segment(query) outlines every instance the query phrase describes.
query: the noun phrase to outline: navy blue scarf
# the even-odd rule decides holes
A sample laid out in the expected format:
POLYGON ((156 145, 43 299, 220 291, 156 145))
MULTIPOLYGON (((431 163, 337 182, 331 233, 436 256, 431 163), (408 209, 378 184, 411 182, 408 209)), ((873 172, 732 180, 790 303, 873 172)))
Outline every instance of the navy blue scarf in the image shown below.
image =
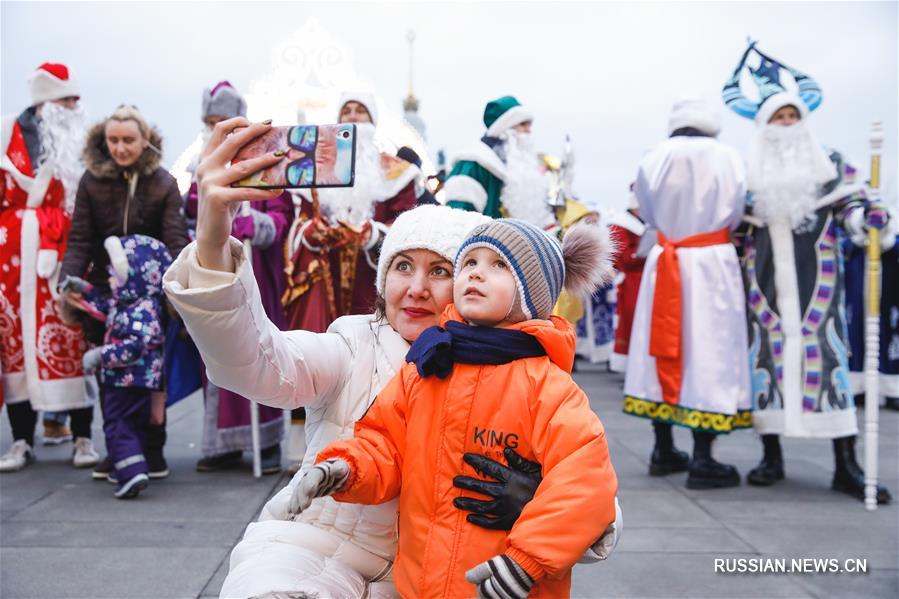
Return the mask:
POLYGON ((423 331, 412 345, 406 356, 406 361, 415 363, 419 375, 423 377, 435 375, 442 379, 450 375, 454 363, 481 365, 498 365, 507 363, 517 359, 547 355, 546 351, 535 337, 518 330, 471 326, 455 321, 448 321, 445 328, 434 326, 423 331))

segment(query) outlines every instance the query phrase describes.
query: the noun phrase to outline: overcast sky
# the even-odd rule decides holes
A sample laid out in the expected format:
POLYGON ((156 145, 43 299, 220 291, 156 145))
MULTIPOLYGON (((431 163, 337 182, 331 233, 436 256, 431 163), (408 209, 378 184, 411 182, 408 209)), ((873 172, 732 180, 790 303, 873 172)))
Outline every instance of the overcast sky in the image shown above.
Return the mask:
MULTIPOLYGON (((824 102, 810 119, 820 140, 850 156, 867 173, 869 123, 882 119, 887 135, 884 152, 884 183, 889 202, 896 203, 897 61, 897 4, 893 2, 771 2, 563 3, 559 2, 399 3, 209 2, 50 3, 0 2, 2 25, 2 113, 20 112, 28 103, 26 79, 33 68, 45 61, 66 62, 80 81, 84 105, 95 121, 123 102, 137 104, 166 137, 164 163, 169 166, 198 133, 201 89, 226 78, 242 90, 272 71, 273 49, 312 17, 350 49, 356 73, 371 82, 386 105, 399 111, 407 88, 407 29, 417 31, 415 91, 421 102, 420 114, 427 124, 430 149, 444 148, 452 156, 483 134, 482 113, 486 100, 511 93, 535 113, 534 132, 538 149, 560 154, 565 134, 571 134, 578 161, 574 189, 583 199, 601 206, 623 206, 640 155, 665 135, 670 103, 685 92, 698 91, 720 101, 720 89, 744 49, 747 34, 759 40, 759 48, 816 78, 823 88, 824 102)), ((722 140, 744 151, 755 125, 724 110, 722 140)))

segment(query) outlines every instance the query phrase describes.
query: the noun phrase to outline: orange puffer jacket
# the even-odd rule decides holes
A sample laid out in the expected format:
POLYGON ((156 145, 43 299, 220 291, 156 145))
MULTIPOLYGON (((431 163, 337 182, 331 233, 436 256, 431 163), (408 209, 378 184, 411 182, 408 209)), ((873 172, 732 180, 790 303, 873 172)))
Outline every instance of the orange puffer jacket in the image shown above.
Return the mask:
MULTIPOLYGON (((419 377, 414 364, 407 364, 382 391, 355 429, 355 438, 332 444, 318 454, 317 461, 338 457, 350 463, 351 476, 343 491, 333 495, 339 502, 380 503, 399 495, 399 536, 395 572, 396 590, 406 598, 445 597, 474 597, 477 590, 463 578, 466 570, 502 552, 516 561, 536 582, 529 597, 565 597, 569 595, 571 567, 615 518, 616 475, 612 466, 602 424, 589 407, 588 398, 569 375, 574 360, 575 334, 569 322, 552 316, 552 320, 531 320, 509 327, 534 335, 546 350, 547 356, 519 359, 504 365, 455 364, 449 378, 419 377), (452 506, 455 497, 475 495, 452 486, 454 475, 478 475, 462 460, 465 452, 478 452, 501 462, 506 445, 543 466, 543 481, 510 532, 485 530, 466 521, 466 513, 452 506)), ((442 319, 462 320, 451 304, 442 319)))

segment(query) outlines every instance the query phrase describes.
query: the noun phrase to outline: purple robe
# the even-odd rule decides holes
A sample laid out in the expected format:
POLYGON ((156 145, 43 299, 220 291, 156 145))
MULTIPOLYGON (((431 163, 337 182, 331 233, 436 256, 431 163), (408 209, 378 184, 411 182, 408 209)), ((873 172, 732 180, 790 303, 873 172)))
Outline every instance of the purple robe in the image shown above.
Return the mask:
MULTIPOLYGON (((280 300, 286 288, 286 276, 284 272, 284 243, 294 216, 294 208, 290 194, 286 192, 272 200, 253 202, 252 208, 270 218, 271 222, 265 225, 265 235, 261 234, 258 217, 240 215, 235 218, 232 228, 232 236, 241 240, 249 240, 254 246, 252 250, 252 266, 259 290, 262 303, 268 318, 281 330, 286 330, 286 317, 280 300), (274 238, 270 242, 271 224, 274 230, 274 238), (258 242, 264 242, 265 246, 259 246, 258 242)), ((218 387, 204 377, 205 391, 205 412, 202 448, 203 455, 208 457, 234 451, 249 451, 252 447, 250 421, 250 401, 240 395, 218 387)), ((259 405, 260 437, 260 447, 264 449, 280 443, 284 430, 283 410, 259 405)), ((196 212, 196 184, 193 184, 186 200, 185 210, 189 215, 196 212)))

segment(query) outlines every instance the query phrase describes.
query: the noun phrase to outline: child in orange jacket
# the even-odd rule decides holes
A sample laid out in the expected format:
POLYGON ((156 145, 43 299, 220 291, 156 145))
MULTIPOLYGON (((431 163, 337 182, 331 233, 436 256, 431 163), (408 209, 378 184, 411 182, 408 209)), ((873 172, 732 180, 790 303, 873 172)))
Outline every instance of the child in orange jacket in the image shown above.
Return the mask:
POLYGON ((303 511, 315 497, 331 494, 340 502, 381 503, 399 495, 398 546, 394 576, 397 591, 404 597, 471 597, 474 593, 489 598, 560 597, 569 595, 572 566, 614 520, 617 484, 601 422, 589 407, 588 398, 571 378, 576 336, 569 322, 549 315, 563 286, 576 294, 587 294, 611 276, 611 245, 603 228, 573 226, 561 244, 537 228, 522 221, 503 219, 477 226, 461 246, 455 261, 454 305, 447 306, 440 326, 425 330, 411 347, 404 367, 382 391, 355 428, 355 438, 331 444, 317 455, 318 464, 299 481, 291 501, 291 511, 303 511), (544 479, 510 531, 491 530, 472 525, 452 502, 473 495, 452 485, 458 472, 474 473, 462 456, 473 451, 501 461, 506 447, 542 465, 544 479))

